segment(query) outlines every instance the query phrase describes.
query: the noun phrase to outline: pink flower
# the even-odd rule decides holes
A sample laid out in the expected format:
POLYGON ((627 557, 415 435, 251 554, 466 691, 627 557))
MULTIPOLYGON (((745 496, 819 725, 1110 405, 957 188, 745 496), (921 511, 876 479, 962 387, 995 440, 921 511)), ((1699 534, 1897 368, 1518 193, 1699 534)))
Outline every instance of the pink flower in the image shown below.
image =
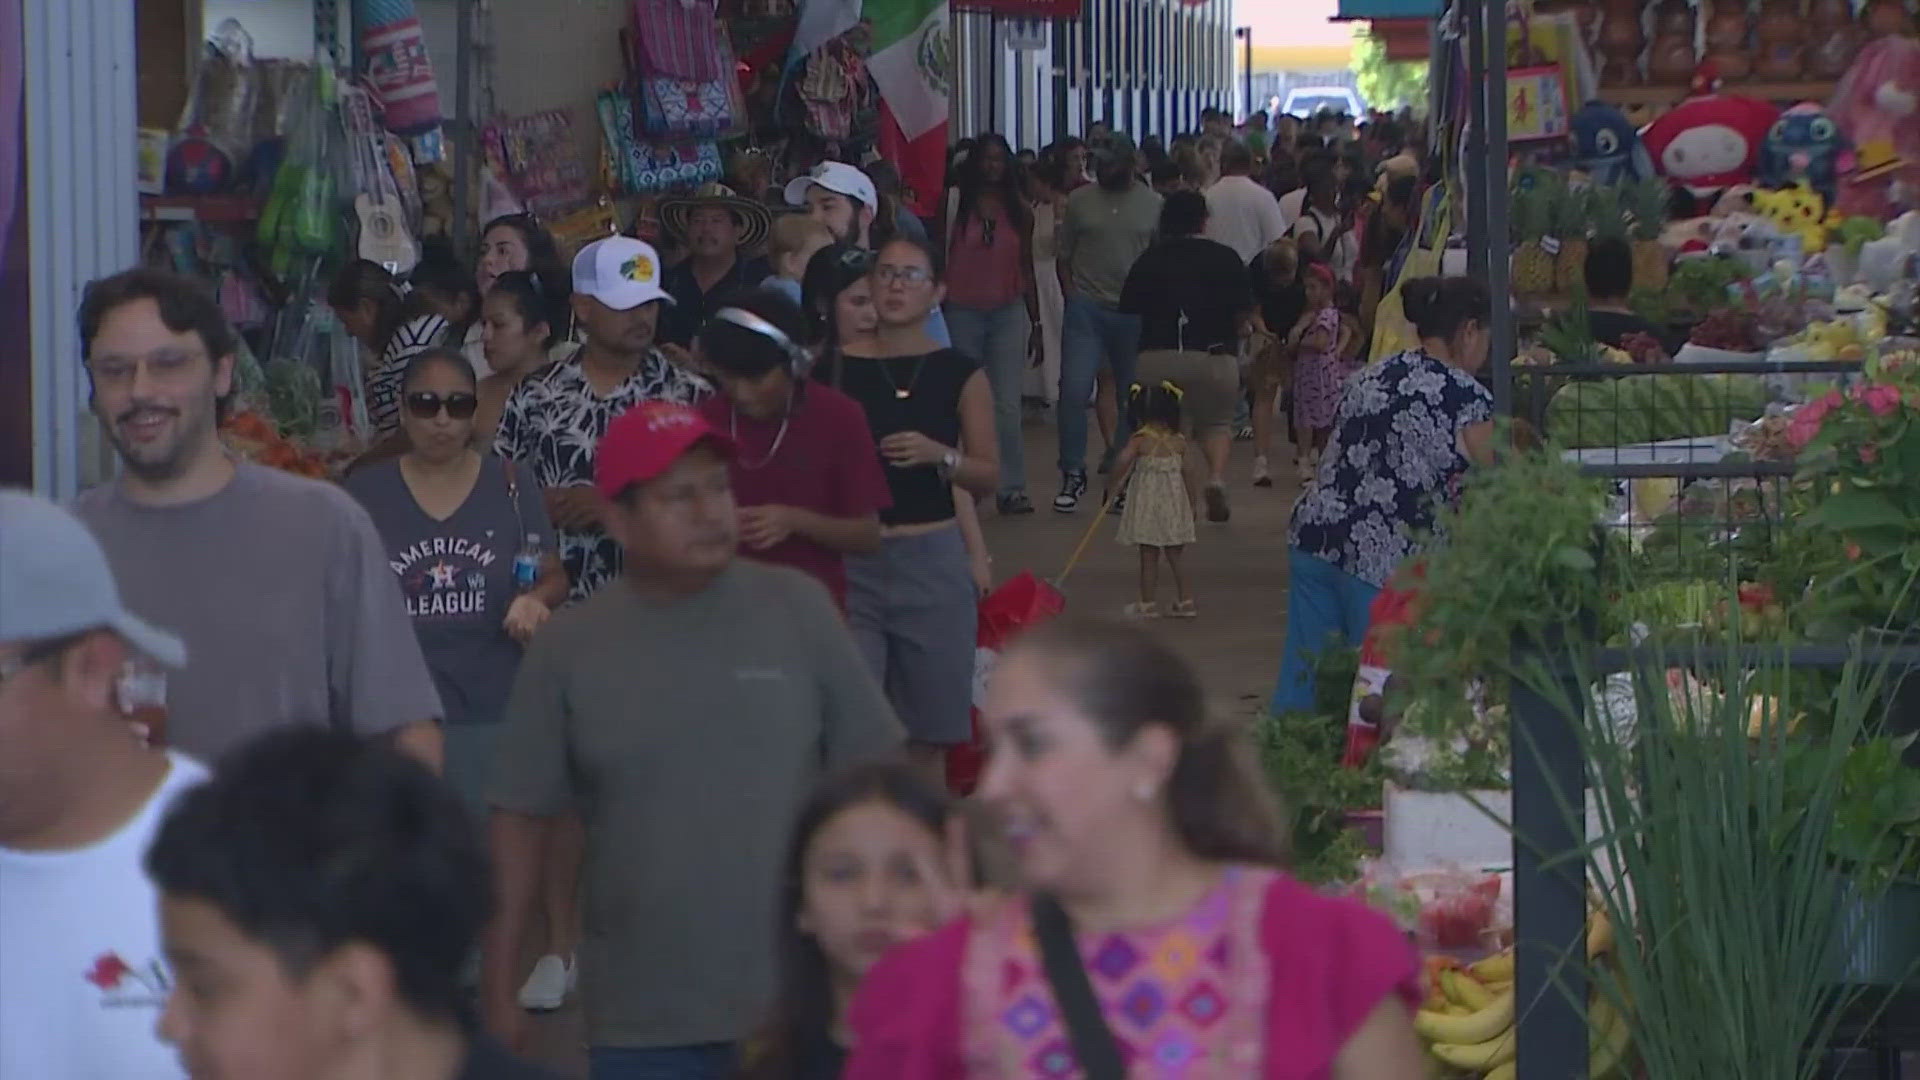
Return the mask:
POLYGON ((1878 449, 1876 444, 1870 442, 1861 445, 1858 451, 1859 458, 1862 463, 1870 465, 1875 463, 1878 458, 1878 449))
POLYGON ((1872 411, 1876 417, 1886 417, 1893 414, 1901 405, 1901 391, 1898 386, 1888 386, 1881 381, 1873 386, 1857 386, 1853 392, 1853 396, 1872 411))
POLYGON ((1861 557, 1863 552, 1859 544, 1851 541, 1847 541, 1844 548, 1846 556, 1850 561, 1858 561, 1861 557))
POLYGON ((1806 447, 1818 434, 1821 426, 1821 417, 1813 412, 1811 406, 1805 406, 1791 416, 1786 432, 1787 442, 1796 452, 1806 447))

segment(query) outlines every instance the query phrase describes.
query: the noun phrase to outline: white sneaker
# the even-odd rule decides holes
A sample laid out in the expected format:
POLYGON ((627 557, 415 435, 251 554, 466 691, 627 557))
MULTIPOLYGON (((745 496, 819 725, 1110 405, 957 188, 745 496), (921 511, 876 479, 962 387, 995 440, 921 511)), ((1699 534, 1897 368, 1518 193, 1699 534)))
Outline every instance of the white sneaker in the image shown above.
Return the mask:
POLYGON ((559 1009, 575 988, 577 981, 577 965, 570 959, 550 954, 540 957, 519 993, 519 1002, 523 1008, 532 1011, 550 1011, 559 1009))
POLYGON ((1252 484, 1257 487, 1273 487, 1268 459, 1263 454, 1254 458, 1252 474, 1252 484))

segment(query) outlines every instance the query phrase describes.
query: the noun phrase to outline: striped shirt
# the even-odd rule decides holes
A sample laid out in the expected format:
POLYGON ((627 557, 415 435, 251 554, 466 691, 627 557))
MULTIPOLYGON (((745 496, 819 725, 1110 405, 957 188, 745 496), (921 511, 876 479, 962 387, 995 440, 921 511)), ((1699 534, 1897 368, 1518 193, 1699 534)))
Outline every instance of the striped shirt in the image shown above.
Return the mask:
POLYGON ((397 430, 399 426, 403 380, 406 366, 414 355, 439 345, 450 329, 449 323, 439 315, 425 314, 401 324, 389 338, 378 363, 367 379, 366 396, 367 408, 375 439, 383 438, 397 430))

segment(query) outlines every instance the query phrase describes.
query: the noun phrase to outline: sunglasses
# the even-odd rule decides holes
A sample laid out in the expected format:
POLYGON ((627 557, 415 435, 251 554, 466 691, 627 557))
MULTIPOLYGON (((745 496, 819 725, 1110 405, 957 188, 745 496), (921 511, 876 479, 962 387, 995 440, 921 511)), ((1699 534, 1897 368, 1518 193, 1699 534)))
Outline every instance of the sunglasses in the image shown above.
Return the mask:
POLYGON ((448 416, 455 420, 465 420, 473 417, 478 407, 478 397, 472 393, 458 392, 443 396, 433 392, 416 392, 405 395, 405 403, 410 414, 416 418, 424 420, 433 418, 444 408, 448 416))

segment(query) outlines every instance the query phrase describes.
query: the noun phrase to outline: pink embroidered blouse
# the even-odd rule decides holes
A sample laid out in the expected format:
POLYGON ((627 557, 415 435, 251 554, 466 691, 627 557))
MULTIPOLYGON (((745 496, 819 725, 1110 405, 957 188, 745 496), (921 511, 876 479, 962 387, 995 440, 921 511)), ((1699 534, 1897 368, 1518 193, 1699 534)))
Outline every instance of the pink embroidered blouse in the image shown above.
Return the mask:
MULTIPOLYGON (((1417 955, 1385 916, 1351 902, 1322 896, 1282 874, 1253 867, 1231 867, 1218 887, 1184 916, 1166 923, 1121 933, 1080 936, 1078 945, 1095 993, 1136 1080, 1323 1080, 1345 1042, 1383 999, 1396 993, 1413 1009, 1421 999, 1417 955)), ((957 922, 893 952, 869 974, 851 1008, 855 1046, 845 1080, 1062 1080, 1081 1076, 1040 959, 1024 900, 957 922)))

